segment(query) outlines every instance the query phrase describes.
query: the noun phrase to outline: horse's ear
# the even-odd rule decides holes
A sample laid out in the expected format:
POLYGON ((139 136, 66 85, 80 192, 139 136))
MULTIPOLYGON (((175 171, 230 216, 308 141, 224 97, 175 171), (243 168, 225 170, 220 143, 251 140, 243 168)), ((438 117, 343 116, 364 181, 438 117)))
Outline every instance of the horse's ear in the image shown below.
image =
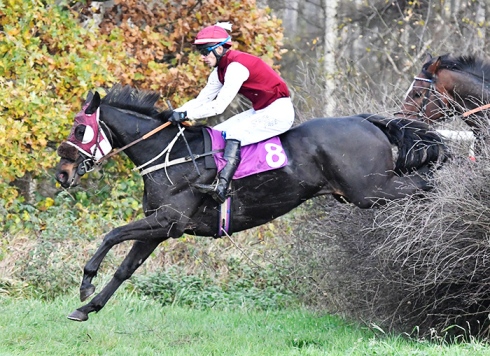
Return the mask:
POLYGON ((439 56, 433 63, 428 66, 427 71, 433 75, 435 75, 437 71, 438 70, 441 63, 441 57, 439 56))
POLYGON ((85 114, 90 115, 96 112, 100 105, 101 100, 98 92, 95 92, 88 106, 85 110, 85 114))
POLYGON ((427 63, 431 61, 433 57, 432 56, 430 53, 426 53, 426 57, 424 63, 427 63))
POLYGON ((83 106, 84 106, 89 103, 90 103, 90 102, 92 99, 94 94, 92 93, 94 92, 89 91, 86 98, 84 103, 83 106))

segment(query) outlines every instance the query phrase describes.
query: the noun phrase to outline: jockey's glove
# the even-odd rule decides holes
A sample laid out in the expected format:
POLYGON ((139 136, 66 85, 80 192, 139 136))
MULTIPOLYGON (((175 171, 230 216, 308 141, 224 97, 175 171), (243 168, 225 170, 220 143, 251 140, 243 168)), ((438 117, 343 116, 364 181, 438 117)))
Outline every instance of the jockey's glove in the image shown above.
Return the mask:
POLYGON ((176 124, 185 121, 187 117, 187 113, 186 111, 182 112, 173 111, 172 115, 170 116, 169 121, 175 125, 176 124))

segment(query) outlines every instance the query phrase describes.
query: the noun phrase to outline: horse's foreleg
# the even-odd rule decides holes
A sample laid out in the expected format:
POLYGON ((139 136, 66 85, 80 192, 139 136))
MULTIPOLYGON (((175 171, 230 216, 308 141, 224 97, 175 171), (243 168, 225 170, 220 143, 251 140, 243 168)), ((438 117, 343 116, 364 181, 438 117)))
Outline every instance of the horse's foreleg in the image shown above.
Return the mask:
POLYGON ((97 312, 104 307, 107 302, 122 283, 130 277, 134 272, 148 257, 163 240, 152 240, 148 242, 144 242, 136 241, 128 254, 117 270, 110 282, 104 287, 102 291, 98 294, 87 304, 71 313, 68 317, 69 319, 77 321, 86 321, 88 318, 88 314, 95 311, 97 312))
POLYGON ((115 229, 106 234, 100 246, 92 257, 87 263, 84 268, 84 272, 80 288, 80 297, 81 301, 85 301, 95 292, 95 288, 91 281, 95 278, 103 260, 112 247, 124 241, 131 240, 149 241, 154 240, 162 241, 170 236, 182 236, 182 228, 176 232, 177 227, 172 230, 168 229, 169 224, 168 220, 154 214, 145 218, 115 229))
POLYGON ((95 287, 92 283, 92 279, 97 276, 96 275, 102 261, 113 246, 123 241, 124 240, 120 238, 120 234, 118 232, 120 228, 118 228, 106 234, 101 244, 94 255, 87 263, 84 268, 84 272, 80 288, 80 298, 82 302, 89 298, 95 291, 95 287))
POLYGON ((408 196, 421 195, 421 191, 427 191, 432 189, 432 185, 426 178, 416 174, 412 175, 399 177, 392 177, 384 182, 379 184, 377 184, 365 189, 365 193, 364 197, 358 197, 358 201, 356 205, 361 208, 369 208, 376 206, 383 205, 390 201, 404 198, 408 196))

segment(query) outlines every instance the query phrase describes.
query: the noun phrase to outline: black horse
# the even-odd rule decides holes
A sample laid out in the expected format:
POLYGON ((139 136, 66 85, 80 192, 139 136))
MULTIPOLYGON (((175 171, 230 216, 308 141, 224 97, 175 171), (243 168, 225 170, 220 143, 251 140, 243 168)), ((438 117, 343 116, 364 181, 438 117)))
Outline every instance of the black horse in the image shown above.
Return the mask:
MULTIPOLYGON (((170 117, 171 111, 158 112, 154 106, 159 94, 139 91, 128 87, 114 86, 102 100, 97 92, 89 96, 81 112, 77 115, 69 140, 59 146, 58 153, 61 158, 57 168, 56 179, 66 188, 77 184, 80 176, 92 168, 94 160, 107 156, 111 147, 123 148, 128 157, 139 167, 153 159, 152 166, 181 158, 185 162, 153 171, 143 176, 144 186, 143 206, 146 217, 110 231, 104 238, 101 245, 85 267, 80 289, 80 297, 83 302, 96 291, 92 282, 104 257, 113 246, 127 240, 135 240, 134 245, 105 288, 88 303, 67 316, 72 320, 86 321, 89 313, 101 310, 117 289, 146 259, 163 240, 180 237, 185 233, 203 236, 217 236, 221 227, 219 220, 220 208, 210 195, 202 194, 192 186, 196 183, 211 183, 215 178, 217 169, 206 169, 204 159, 199 158, 205 151, 203 127, 188 127, 183 131, 185 138, 177 135, 183 129, 173 124, 162 130, 157 129, 170 117), (161 154, 163 148, 171 146, 168 158, 161 154), (86 117, 98 117, 95 127, 86 117), (92 151, 83 145, 91 145, 92 151)), ((446 157, 446 149, 437 133, 430 131, 425 123, 403 119, 387 119, 372 115, 365 114, 348 117, 312 119, 279 136, 289 161, 284 167, 234 180, 230 209, 232 220, 230 234, 266 223, 288 212, 310 198, 330 193, 340 201, 351 203, 361 208, 368 208, 429 189, 430 185, 425 176, 446 157)))

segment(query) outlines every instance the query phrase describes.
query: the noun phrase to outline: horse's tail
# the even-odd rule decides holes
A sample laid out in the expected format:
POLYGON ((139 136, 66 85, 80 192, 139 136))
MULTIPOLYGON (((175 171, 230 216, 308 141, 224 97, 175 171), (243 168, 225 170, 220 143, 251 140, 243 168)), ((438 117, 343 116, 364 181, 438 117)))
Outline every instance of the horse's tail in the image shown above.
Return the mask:
POLYGON ((362 116, 375 125, 386 135, 392 145, 397 146, 398 154, 394 171, 398 174, 403 174, 412 173, 417 170, 429 166, 437 166, 446 161, 449 157, 449 151, 442 138, 436 131, 431 129, 426 123, 409 119, 401 118, 387 118, 364 114, 362 116))

